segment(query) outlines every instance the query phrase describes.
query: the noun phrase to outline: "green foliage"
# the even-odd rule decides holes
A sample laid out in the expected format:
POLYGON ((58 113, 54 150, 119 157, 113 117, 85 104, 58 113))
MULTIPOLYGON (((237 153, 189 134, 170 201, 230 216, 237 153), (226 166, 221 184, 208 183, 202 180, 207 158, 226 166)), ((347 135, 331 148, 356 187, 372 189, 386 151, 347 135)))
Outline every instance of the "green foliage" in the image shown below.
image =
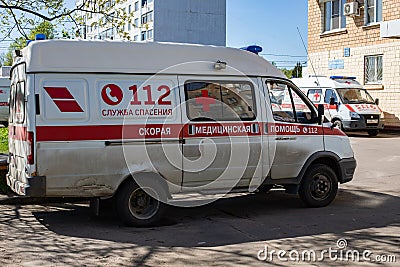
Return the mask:
MULTIPOLYGON (((0 128, 0 153, 8 153, 8 128, 0 128)), ((4 171, 0 171, 0 194, 4 194, 7 193, 8 189, 5 178, 6 172, 4 171)))
POLYGON ((291 77, 292 79, 292 70, 289 70, 285 68, 281 68, 283 69, 279 69, 286 75, 286 77, 290 79, 291 77))
POLYGON ((55 34, 55 30, 54 26, 51 22, 45 21, 43 21, 33 29, 32 29, 28 35, 28 39, 30 40, 34 40, 36 35, 37 34, 41 33, 46 35, 47 39, 53 39, 55 34))
POLYGON ((4 62, 3 62, 5 66, 11 66, 13 62, 13 51, 21 49, 26 46, 27 39, 28 40, 34 40, 36 34, 41 33, 45 34, 48 39, 53 39, 55 35, 55 29, 54 25, 47 21, 42 21, 42 22, 32 29, 27 36, 29 38, 28 39, 21 37, 17 38, 13 43, 11 43, 7 53, 5 54, 4 58, 4 62))
POLYGON ((0 128, 0 153, 8 153, 8 128, 4 127, 5 128, 0 128))
POLYGON ((285 74, 287 78, 294 78, 292 77, 301 78, 302 76, 302 66, 300 62, 299 61, 293 69, 291 69, 281 68, 280 70, 285 74))
POLYGON ((292 71, 292 76, 298 78, 302 78, 302 66, 300 62, 298 62, 292 71))
POLYGON ((43 21, 51 23, 61 29, 62 37, 69 38, 75 35, 84 35, 84 28, 88 26, 95 26, 100 27, 106 30, 112 28, 118 32, 120 36, 126 39, 130 39, 129 33, 124 32, 126 23, 133 24, 133 12, 130 12, 122 5, 129 0, 84 0, 76 1, 78 4, 73 8, 69 9, 65 7, 65 0, 0 0, 0 32, 3 36, 13 38, 17 32, 26 39, 31 38, 26 31, 43 21), (74 24, 73 29, 67 30, 65 26, 72 23, 74 24), (93 17, 97 15, 96 19, 90 19, 93 17))

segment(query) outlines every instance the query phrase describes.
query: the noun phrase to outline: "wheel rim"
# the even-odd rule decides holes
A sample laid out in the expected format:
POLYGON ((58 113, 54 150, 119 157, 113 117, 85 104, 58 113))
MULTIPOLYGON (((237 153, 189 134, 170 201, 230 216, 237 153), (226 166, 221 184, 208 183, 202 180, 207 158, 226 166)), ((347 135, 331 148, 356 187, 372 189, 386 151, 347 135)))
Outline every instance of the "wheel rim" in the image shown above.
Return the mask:
POLYGON ((149 219, 150 218, 154 216, 157 212, 159 208, 160 203, 155 199, 149 196, 145 191, 146 190, 150 190, 154 192, 155 193, 153 189, 147 188, 144 190, 141 188, 136 188, 131 194, 129 198, 129 209, 132 215, 137 218, 143 220, 149 219))
POLYGON ((314 176, 312 183, 310 185, 310 189, 312 197, 317 200, 323 200, 327 198, 331 192, 332 184, 330 180, 327 176, 320 174, 314 176))

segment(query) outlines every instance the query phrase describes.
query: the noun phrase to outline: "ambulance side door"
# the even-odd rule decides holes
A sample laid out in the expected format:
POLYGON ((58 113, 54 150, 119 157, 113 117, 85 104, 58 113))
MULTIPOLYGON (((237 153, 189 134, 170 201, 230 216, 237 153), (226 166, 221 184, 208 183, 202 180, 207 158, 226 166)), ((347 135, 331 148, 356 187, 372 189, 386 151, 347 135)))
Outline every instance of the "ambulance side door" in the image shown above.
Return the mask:
POLYGON ((179 81, 182 103, 183 139, 183 190, 223 190, 235 187, 246 187, 254 183, 253 179, 260 181, 262 177, 262 165, 260 165, 262 154, 262 137, 260 127, 261 110, 259 100, 258 80, 239 77, 220 77, 180 76, 179 81))
POLYGON ((264 84, 270 98, 271 105, 267 111, 272 112, 270 121, 268 123, 269 155, 272 163, 271 170, 271 178, 275 179, 296 178, 309 157, 316 152, 324 150, 323 135, 322 127, 318 126, 317 113, 311 101, 297 88, 289 82, 284 80, 263 79, 264 84))

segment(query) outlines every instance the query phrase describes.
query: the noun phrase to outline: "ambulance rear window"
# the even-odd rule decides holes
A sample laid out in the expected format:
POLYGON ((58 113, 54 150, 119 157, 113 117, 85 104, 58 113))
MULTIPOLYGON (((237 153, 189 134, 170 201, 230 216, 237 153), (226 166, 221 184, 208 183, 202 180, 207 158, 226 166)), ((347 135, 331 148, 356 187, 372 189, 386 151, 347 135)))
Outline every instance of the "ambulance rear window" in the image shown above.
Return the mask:
POLYGON ((21 64, 13 69, 12 74, 12 80, 10 96, 10 112, 11 122, 20 124, 24 123, 26 110, 25 95, 26 94, 25 83, 23 80, 24 76, 24 69, 21 64))

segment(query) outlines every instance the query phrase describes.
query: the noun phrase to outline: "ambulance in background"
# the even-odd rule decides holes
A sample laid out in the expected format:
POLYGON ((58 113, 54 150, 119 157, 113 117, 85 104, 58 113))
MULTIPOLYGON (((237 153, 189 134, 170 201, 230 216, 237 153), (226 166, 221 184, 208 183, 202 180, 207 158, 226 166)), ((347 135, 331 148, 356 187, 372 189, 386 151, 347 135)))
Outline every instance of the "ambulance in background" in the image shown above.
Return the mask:
POLYGON ((356 81, 356 77, 336 76, 327 77, 323 76, 311 76, 307 78, 296 78, 291 79, 309 98, 315 105, 323 104, 326 110, 329 114, 330 119, 333 124, 345 131, 367 131, 370 136, 374 136, 378 135, 379 131, 384 128, 384 115, 382 111, 379 107, 379 99, 374 100, 368 92, 364 89, 360 83, 356 81))
POLYGON ((9 77, 1 77, 0 75, 0 124, 4 125, 6 127, 8 126, 9 108, 9 104, 8 102, 10 94, 10 85, 11 81, 10 81, 9 77))

